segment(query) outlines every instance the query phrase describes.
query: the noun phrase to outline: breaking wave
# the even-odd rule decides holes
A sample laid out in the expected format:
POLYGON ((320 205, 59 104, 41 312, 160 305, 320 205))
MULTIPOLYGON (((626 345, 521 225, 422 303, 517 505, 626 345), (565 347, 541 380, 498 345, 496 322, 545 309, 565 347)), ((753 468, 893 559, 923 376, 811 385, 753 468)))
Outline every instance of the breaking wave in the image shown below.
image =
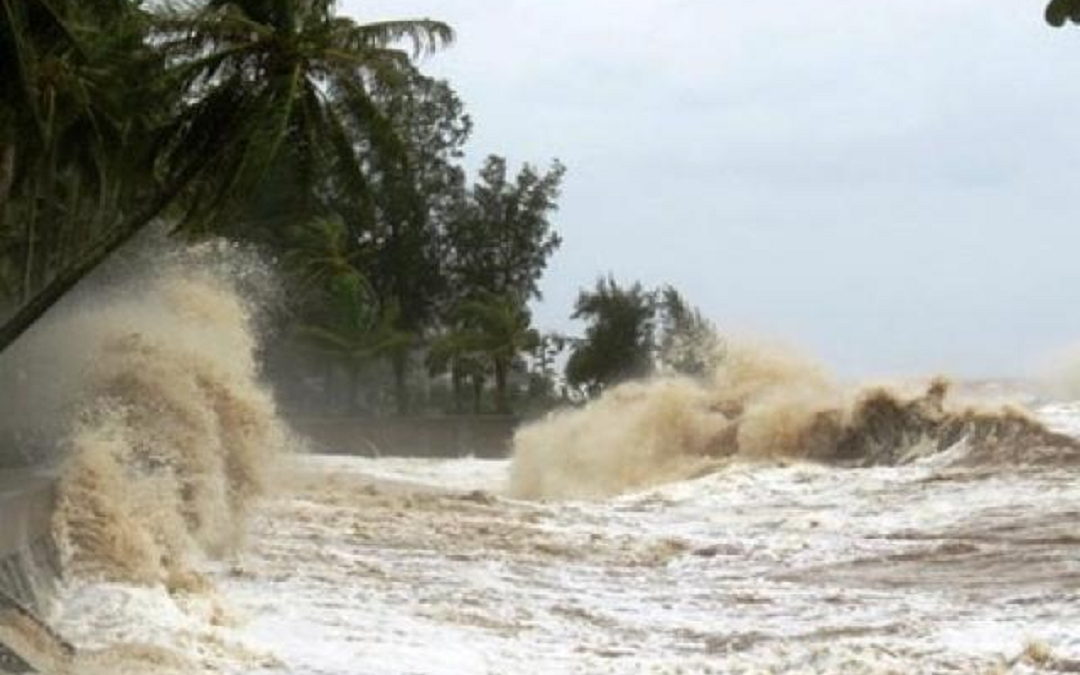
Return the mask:
POLYGON ((67 419, 53 432, 64 450, 54 530, 65 574, 87 579, 165 585, 170 589, 190 589, 203 583, 191 563, 199 557, 224 555, 242 541, 244 518, 252 499, 264 489, 268 465, 289 441, 271 396, 259 380, 256 306, 262 301, 252 290, 271 288, 270 275, 256 257, 223 242, 211 242, 178 251, 159 251, 113 279, 100 280, 69 301, 17 351, 17 362, 37 371, 27 380, 48 385, 21 398, 22 419, 67 419))
POLYGON ((949 400, 949 382, 937 378, 919 390, 882 386, 851 389, 834 382, 822 368, 786 352, 744 345, 732 346, 711 379, 663 378, 618 385, 582 408, 557 413, 521 429, 515 436, 510 481, 510 493, 522 498, 596 498, 703 474, 734 459, 799 459, 850 466, 903 464, 950 450, 949 461, 964 464, 1080 462, 1080 441, 1051 431, 1020 406, 1002 405, 990 408, 949 400))

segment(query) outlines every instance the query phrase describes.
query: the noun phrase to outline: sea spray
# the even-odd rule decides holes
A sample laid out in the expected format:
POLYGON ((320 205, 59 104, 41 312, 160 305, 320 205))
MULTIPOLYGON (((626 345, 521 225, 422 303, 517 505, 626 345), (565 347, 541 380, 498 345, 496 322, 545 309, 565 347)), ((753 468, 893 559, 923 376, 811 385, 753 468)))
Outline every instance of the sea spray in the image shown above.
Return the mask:
POLYGON ((597 498, 696 475, 733 460, 797 459, 856 466, 905 463, 959 448, 955 461, 972 464, 1080 462, 1080 444, 1074 438, 1052 432, 1019 406, 981 407, 948 402, 949 382, 937 378, 915 392, 897 386, 841 387, 822 368, 786 352, 749 345, 732 345, 709 379, 663 378, 621 384, 582 408, 557 413, 525 427, 515 435, 509 492, 521 498, 597 498))
POLYGON ((637 487, 683 478, 701 472, 736 453, 737 448, 759 455, 786 454, 798 443, 805 422, 839 398, 839 390, 821 369, 785 351, 732 344, 711 379, 667 377, 621 384, 582 408, 558 413, 522 429, 515 435, 510 492, 521 497, 601 497, 637 487))
POLYGON ((257 310, 272 285, 270 273, 254 255, 228 243, 217 241, 179 249, 152 246, 124 269, 108 271, 64 304, 16 350, 22 394, 7 406, 26 428, 43 429, 63 451, 59 499, 53 523, 65 574, 90 579, 164 585, 171 589, 194 588, 201 583, 192 563, 203 556, 223 556, 242 540, 244 518, 252 499, 264 489, 268 466, 289 442, 270 393, 259 380, 257 310))

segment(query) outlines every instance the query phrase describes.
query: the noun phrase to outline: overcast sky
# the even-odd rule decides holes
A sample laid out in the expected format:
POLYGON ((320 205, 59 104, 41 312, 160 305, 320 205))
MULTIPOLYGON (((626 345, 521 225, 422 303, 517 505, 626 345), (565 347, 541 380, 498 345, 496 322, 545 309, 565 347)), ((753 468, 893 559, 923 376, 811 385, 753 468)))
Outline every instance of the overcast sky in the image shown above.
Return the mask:
POLYGON ((1043 3, 1008 0, 800 0, 794 3, 696 0, 347 0, 340 9, 359 20, 427 16, 451 22, 459 36, 454 48, 425 62, 425 71, 450 79, 469 107, 476 126, 470 146, 470 165, 492 152, 543 165, 558 156, 569 168, 557 226, 565 241, 546 274, 536 319, 544 328, 575 329, 568 318, 577 290, 608 270, 623 280, 674 284, 723 328, 798 345, 847 375, 900 375, 942 370, 965 376, 1016 374, 1080 339, 1080 28, 1053 30, 1042 22, 1043 3))

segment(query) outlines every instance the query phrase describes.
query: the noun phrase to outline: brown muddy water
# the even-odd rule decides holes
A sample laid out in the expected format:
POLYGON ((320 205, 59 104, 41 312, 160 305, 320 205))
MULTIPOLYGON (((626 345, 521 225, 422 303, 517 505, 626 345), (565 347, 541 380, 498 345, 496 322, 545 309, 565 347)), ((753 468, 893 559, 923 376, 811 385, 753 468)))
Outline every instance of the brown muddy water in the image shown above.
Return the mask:
MULTIPOLYGON (((75 652, 42 655, 40 665, 57 673, 396 675, 579 673, 986 673, 1080 672, 1080 405, 1061 401, 1037 409, 952 399, 943 380, 898 387, 845 387, 800 358, 743 346, 732 351, 709 381, 659 380, 620 386, 586 408, 560 413, 520 430, 512 461, 313 457, 282 424, 258 368, 259 275, 231 251, 208 246, 158 261, 151 276, 61 313, 0 364, 0 381, 12 374, 21 396, 0 399, 3 425, 44 420, 65 452, 55 531, 64 566, 61 588, 46 620, 75 652)), ((12 614, 0 637, 31 652, 44 634, 12 614)))

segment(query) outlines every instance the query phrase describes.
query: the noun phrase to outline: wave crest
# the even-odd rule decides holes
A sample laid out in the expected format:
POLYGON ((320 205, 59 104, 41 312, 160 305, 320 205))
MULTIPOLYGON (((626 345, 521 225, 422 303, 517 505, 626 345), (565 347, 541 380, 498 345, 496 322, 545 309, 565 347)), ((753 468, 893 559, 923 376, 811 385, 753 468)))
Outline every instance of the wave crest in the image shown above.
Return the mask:
POLYGON ((73 408, 76 419, 64 444, 66 450, 54 527, 66 573, 111 581, 166 584, 171 589, 197 587, 201 582, 191 563, 200 556, 220 556, 234 549, 242 540, 244 519, 252 499, 264 489, 268 466, 289 442, 272 397, 259 380, 254 305, 238 290, 236 266, 258 264, 253 257, 232 254, 229 266, 214 265, 213 244, 177 255, 130 291, 91 308, 67 313, 48 330, 90 337, 78 383, 81 402, 73 408))
POLYGON ((964 446, 956 461, 967 463, 1080 462, 1080 442, 1049 430, 1023 408, 1006 406, 990 409, 954 405, 947 400, 949 384, 943 379, 933 379, 925 389, 914 393, 882 386, 849 391, 834 382, 823 369, 789 354, 752 346, 734 345, 710 381, 668 378, 622 384, 580 409, 560 412, 520 430, 515 437, 510 483, 511 494, 524 498, 596 498, 700 474, 733 459, 793 458, 847 465, 899 464, 964 446))

